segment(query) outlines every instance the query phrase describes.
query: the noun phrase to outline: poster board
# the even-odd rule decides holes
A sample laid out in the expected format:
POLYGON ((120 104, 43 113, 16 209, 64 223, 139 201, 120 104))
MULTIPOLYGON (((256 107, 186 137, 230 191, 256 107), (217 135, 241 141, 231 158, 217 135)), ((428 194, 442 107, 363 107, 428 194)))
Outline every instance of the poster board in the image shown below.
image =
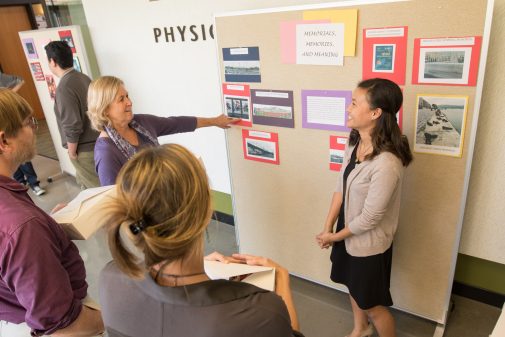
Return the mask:
POLYGON ((347 136, 346 132, 304 128, 302 118, 302 90, 328 90, 351 91, 362 78, 363 42, 363 29, 408 26, 405 84, 401 86, 404 94, 403 117, 403 132, 408 138, 413 150, 418 126, 414 125, 419 101, 418 95, 456 95, 468 97, 466 108, 466 127, 462 128, 460 156, 420 153, 414 153, 414 162, 406 170, 403 185, 399 228, 395 237, 391 289, 396 308, 434 321, 443 326, 446 321, 469 179, 489 37, 493 1, 457 1, 376 1, 353 1, 313 6, 279 8, 268 10, 217 14, 215 20, 221 83, 225 82, 222 48, 259 47, 261 83, 249 83, 252 90, 292 90, 294 98, 294 129, 254 124, 243 129, 277 134, 279 165, 271 165, 244 159, 242 144, 243 134, 242 128, 227 130, 227 142, 235 217, 240 251, 267 256, 288 268, 292 274, 341 290, 345 289, 329 281, 330 264, 328 251, 320 249, 315 242, 315 235, 321 231, 327 214, 335 184, 339 173, 328 169, 328 143, 330 136, 347 136), (297 22, 313 11, 331 11, 340 9, 358 9, 358 18, 355 56, 344 56, 344 66, 313 65, 282 63, 280 24, 287 22, 297 22), (468 85, 412 84, 414 45, 415 38, 482 37, 476 86, 468 85))
POLYGON ((54 97, 55 91, 60 79, 51 73, 44 47, 51 41, 66 40, 72 48, 74 61, 74 68, 91 77, 90 67, 87 53, 81 31, 79 26, 74 25, 70 26, 19 32, 20 42, 23 46, 24 51, 41 104, 62 171, 75 176, 75 169, 69 158, 67 151, 62 145, 59 131, 54 111, 54 97))

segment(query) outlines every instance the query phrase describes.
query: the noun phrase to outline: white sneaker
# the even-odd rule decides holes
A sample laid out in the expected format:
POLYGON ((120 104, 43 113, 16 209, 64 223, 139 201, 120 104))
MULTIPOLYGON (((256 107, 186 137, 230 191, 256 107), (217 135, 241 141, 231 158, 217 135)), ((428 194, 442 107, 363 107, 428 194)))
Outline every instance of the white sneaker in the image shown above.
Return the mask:
POLYGON ((47 191, 38 186, 34 186, 33 188, 32 186, 32 191, 33 191, 35 195, 39 196, 45 194, 46 192, 47 191))

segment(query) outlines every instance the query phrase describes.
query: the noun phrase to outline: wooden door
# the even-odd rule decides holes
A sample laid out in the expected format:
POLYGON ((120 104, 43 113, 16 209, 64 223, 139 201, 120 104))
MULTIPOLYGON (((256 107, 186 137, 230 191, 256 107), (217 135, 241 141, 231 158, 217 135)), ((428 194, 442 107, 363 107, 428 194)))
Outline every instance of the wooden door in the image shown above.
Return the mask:
MULTIPOLYGON (((24 79, 25 83, 18 93, 25 98, 34 110, 34 114, 37 119, 45 119, 44 114, 39 99, 23 49, 19 37, 18 32, 25 31, 33 29, 28 16, 27 10, 25 6, 0 6, 0 64, 4 73, 20 76, 24 79)), ((45 51, 39 51, 45 55, 45 51)))

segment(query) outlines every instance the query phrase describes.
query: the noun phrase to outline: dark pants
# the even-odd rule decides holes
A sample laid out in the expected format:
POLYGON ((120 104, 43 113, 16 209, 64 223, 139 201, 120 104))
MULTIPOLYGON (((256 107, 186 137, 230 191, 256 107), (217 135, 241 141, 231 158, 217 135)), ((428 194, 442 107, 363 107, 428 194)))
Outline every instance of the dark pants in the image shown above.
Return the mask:
POLYGON ((36 174, 32 164, 29 160, 28 162, 25 163, 20 165, 14 174, 14 179, 20 183, 24 184, 28 184, 31 187, 38 186, 39 182, 36 174))

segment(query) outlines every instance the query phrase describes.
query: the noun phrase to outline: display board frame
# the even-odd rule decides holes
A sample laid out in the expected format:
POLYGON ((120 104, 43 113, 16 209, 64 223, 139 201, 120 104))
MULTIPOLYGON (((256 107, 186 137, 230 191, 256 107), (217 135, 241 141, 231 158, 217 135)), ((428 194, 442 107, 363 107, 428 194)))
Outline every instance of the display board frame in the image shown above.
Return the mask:
POLYGON ((362 29, 408 26, 407 63, 404 87, 403 131, 409 139, 412 149, 417 128, 414 124, 416 95, 424 93, 469 96, 468 113, 461 158, 415 153, 413 164, 408 168, 404 179, 399 229, 395 238, 391 289, 396 308, 436 322, 435 336, 442 336, 446 324, 464 214, 480 107, 494 0, 456 1, 347 1, 323 4, 215 14, 216 42, 220 70, 222 74, 222 59, 219 55, 222 48, 259 47, 262 83, 250 83, 252 89, 294 90, 295 129, 291 130, 254 124, 247 129, 278 133, 278 142, 282 163, 276 166, 243 160, 240 128, 227 131, 226 137, 236 229, 240 251, 268 256, 285 266, 295 275, 331 287, 345 291, 343 287, 330 283, 329 276, 330 265, 328 252, 319 250, 313 238, 322 228, 331 199, 332 189, 339 173, 328 171, 327 153, 329 136, 347 136, 342 132, 302 129, 301 90, 352 90, 361 79, 362 29), (304 11, 349 9, 358 8, 358 26, 355 57, 345 57, 344 67, 282 64, 278 28, 281 22, 302 20, 304 11), (448 86, 411 84, 412 73, 414 38, 434 38, 442 37, 479 36, 482 40, 476 86, 448 86), (327 77, 330 71, 334 78, 327 77))

